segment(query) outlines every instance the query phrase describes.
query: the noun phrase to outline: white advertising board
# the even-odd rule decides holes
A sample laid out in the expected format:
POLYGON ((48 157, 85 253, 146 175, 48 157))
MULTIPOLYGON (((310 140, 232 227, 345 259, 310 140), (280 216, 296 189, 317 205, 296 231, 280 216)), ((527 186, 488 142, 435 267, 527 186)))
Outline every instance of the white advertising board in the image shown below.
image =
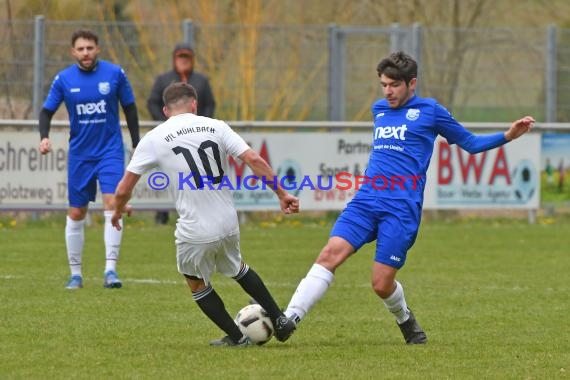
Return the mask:
MULTIPOLYGON (((425 208, 435 209, 488 208, 507 208, 530 209, 538 208, 540 184, 538 176, 540 161, 540 135, 532 134, 490 152, 471 155, 454 146, 450 146, 442 139, 437 139, 429 170, 425 196, 425 208)), ((275 132, 266 133, 248 132, 241 133, 245 140, 270 163, 277 173, 281 183, 300 198, 302 210, 341 210, 352 197, 358 187, 356 176, 363 175, 370 151, 371 133, 365 132, 275 132), (345 172, 342 184, 334 178, 340 172, 345 172)), ((34 210, 67 208, 67 164, 68 134, 63 131, 53 131, 50 137, 53 149, 50 154, 42 156, 38 151, 39 138, 37 132, 3 131, 0 135, 0 209, 19 209, 34 210)), ((238 210, 278 210, 277 197, 260 181, 255 181, 250 170, 242 163, 232 159, 227 175, 238 210)), ((168 192, 154 189, 147 173, 139 182, 133 194, 132 204, 139 209, 173 208, 168 192)), ((101 208, 99 196, 91 208, 101 208)), ((125 155, 127 162, 132 152, 126 148, 125 155)), ((177 179, 170 179, 175 187, 177 179)), ((125 142, 131 141, 125 133, 125 142)))
POLYGON ((496 208, 527 209, 538 209, 540 200, 540 169, 541 135, 531 133, 501 147, 474 155, 470 155, 457 146, 448 144, 445 139, 437 138, 428 173, 428 179, 424 196, 424 206, 428 209, 471 209, 475 208, 488 209, 496 208))

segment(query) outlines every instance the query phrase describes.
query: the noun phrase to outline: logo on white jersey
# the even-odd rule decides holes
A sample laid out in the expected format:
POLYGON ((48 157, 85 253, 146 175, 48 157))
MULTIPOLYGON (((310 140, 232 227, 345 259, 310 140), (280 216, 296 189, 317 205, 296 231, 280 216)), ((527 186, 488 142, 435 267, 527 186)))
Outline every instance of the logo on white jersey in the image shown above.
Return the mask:
POLYGON ((98 88, 99 92, 103 95, 106 95, 110 93, 110 83, 108 82, 101 82, 98 84, 98 88))
POLYGON ((78 115, 92 115, 96 113, 99 114, 105 114, 106 112, 106 103, 104 99, 103 99, 97 103, 93 103, 79 104, 76 105, 76 111, 78 115))
POLYGON ((420 110, 418 109, 410 109, 407 111, 406 118, 407 119, 411 121, 414 121, 418 119, 420 114, 420 110))
POLYGON ((374 139, 381 139, 394 138, 398 140, 405 140, 405 133, 408 127, 404 124, 400 126, 384 126, 386 127, 379 126, 375 128, 374 139))

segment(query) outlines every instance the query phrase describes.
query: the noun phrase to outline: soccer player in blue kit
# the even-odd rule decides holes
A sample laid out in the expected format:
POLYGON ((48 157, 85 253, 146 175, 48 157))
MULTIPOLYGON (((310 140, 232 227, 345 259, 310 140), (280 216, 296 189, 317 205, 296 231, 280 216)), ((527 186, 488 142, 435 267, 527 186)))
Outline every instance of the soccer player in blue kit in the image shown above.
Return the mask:
POLYGON ((407 252, 414 244, 419 228, 427 170, 437 135, 442 135, 451 144, 455 144, 472 154, 496 148, 530 131, 535 120, 529 115, 515 121, 506 132, 478 135, 474 135, 457 122, 448 111, 434 99, 417 97, 414 92, 417 80, 417 62, 404 52, 395 52, 380 61, 377 71, 385 98, 375 102, 371 108, 374 124, 372 149, 365 174, 368 180, 359 190, 339 216, 333 227, 328 241, 305 277, 299 284, 285 312, 286 316, 299 323, 314 304, 323 297, 333 279, 335 270, 347 259, 365 244, 376 240, 376 252, 372 268, 372 288, 395 318, 407 344, 422 344, 427 342, 427 337, 406 303, 402 286, 396 279, 397 272, 405 264, 407 252))
POLYGON ((124 172, 124 149, 119 114, 119 104, 122 106, 130 134, 133 148, 139 143, 139 121, 133 91, 125 73, 121 67, 97 58, 100 51, 97 35, 87 30, 78 30, 71 36, 71 54, 77 62, 59 72, 54 79, 39 116, 40 145, 39 149, 42 154, 47 154, 51 149, 49 134, 52 117, 63 101, 69 114, 70 128, 68 163, 68 192, 69 204, 65 232, 68 260, 72 276, 66 285, 66 289, 77 289, 83 287, 82 264, 82 255, 84 243, 84 225, 89 202, 95 200, 98 180, 102 195, 105 222, 104 231, 104 239, 106 252, 106 262, 103 284, 105 288, 120 288, 122 284, 117 275, 116 268, 122 236, 122 232, 115 229, 110 222, 113 212, 112 202, 115 190, 124 172))

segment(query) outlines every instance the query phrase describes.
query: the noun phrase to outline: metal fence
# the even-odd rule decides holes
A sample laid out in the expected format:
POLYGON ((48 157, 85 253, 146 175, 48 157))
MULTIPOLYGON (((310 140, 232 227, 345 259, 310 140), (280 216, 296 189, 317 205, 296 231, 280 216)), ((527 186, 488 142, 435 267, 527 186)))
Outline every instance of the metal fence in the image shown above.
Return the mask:
POLYGON ((390 25, 377 28, 355 28, 339 26, 221 25, 198 24, 185 21, 180 25, 156 23, 53 21, 40 16, 33 20, 0 20, 0 119, 34 119, 56 72, 73 62, 69 54, 70 36, 78 27, 89 28, 99 34, 103 57, 124 67, 133 85, 142 120, 149 119, 145 103, 155 76, 171 68, 171 51, 176 42, 186 40, 194 44, 197 55, 197 70, 209 76, 218 105, 215 117, 230 120, 284 120, 297 121, 328 120, 369 121, 370 104, 381 95, 375 68, 379 60, 391 51, 402 48, 415 56, 420 64, 419 91, 422 96, 435 97, 461 120, 474 122, 507 121, 525 114, 533 114, 540 122, 570 122, 570 49, 570 30, 553 28, 507 28, 461 29, 390 25))

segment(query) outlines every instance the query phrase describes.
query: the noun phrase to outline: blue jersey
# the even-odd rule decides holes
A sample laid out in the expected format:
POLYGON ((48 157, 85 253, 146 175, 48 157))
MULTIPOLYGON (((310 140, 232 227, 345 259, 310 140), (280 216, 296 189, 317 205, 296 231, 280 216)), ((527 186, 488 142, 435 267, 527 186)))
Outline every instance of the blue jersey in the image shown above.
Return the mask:
POLYGON ((379 100, 372 105, 372 114, 374 122, 373 144, 365 174, 371 181, 361 187, 355 198, 360 199, 382 197, 380 198, 406 199, 419 202, 423 202, 423 194, 426 182, 426 175, 432 154, 435 140, 438 134, 446 138, 450 144, 457 144, 470 153, 476 153, 502 145, 506 140, 503 133, 498 133, 478 136, 471 133, 455 120, 451 114, 434 99, 414 96, 404 105, 393 110, 385 99, 379 100))
POLYGON ((54 79, 43 107, 54 112, 58 109, 61 103, 65 102, 70 122, 69 157, 74 159, 87 160, 96 160, 106 157, 113 157, 122 158, 124 154, 119 112, 119 102, 123 107, 135 103, 135 98, 132 89, 124 71, 118 66, 106 61, 99 60, 96 67, 91 71, 81 70, 78 65, 72 65, 59 72, 54 79))

